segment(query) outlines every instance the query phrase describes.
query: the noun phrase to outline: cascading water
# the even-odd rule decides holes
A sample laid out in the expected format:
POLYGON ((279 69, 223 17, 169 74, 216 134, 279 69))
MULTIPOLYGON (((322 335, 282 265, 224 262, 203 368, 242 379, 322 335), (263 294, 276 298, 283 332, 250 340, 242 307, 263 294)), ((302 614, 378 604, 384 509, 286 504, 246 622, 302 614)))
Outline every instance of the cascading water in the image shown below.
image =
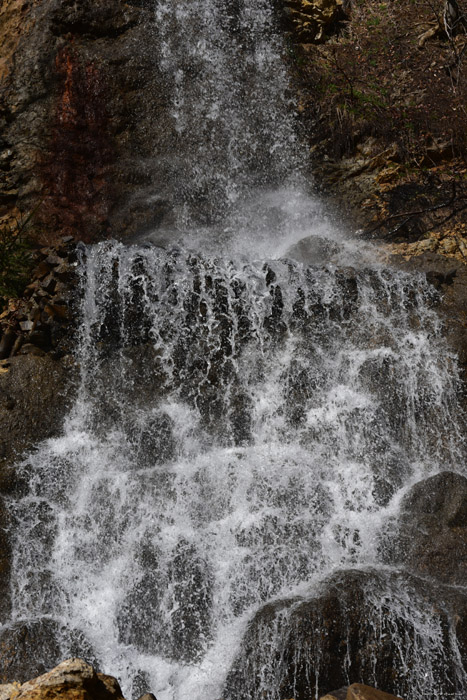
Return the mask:
POLYGON ((404 690, 412 700, 438 692, 455 667, 457 690, 467 685, 455 638, 448 657, 437 611, 426 611, 385 565, 384 525, 396 515, 402 497, 415 481, 444 469, 459 471, 463 461, 455 361, 442 341, 431 289, 422 278, 366 263, 357 266, 349 243, 334 244, 335 263, 303 265, 288 259, 272 259, 305 234, 337 239, 316 201, 297 190, 291 179, 299 161, 286 96, 287 85, 269 3, 247 1, 233 5, 214 0, 164 0, 158 3, 160 61, 173 80, 175 121, 183 148, 168 180, 176 203, 172 232, 188 241, 188 247, 102 243, 83 251, 81 321, 77 357, 81 375, 76 400, 61 437, 39 445, 21 467, 30 488, 14 507, 13 620, 56 620, 62 653, 93 654, 102 667, 120 678, 128 697, 150 687, 160 700, 258 696, 280 700, 280 664, 272 665, 290 613, 279 614, 260 647, 242 662, 240 643, 249 621, 266 602, 310 597, 325 577, 343 569, 379 568, 378 586, 366 590, 365 605, 377 639, 391 633, 407 670, 404 690), (246 671, 249 662, 261 665, 260 680, 252 687, 246 671), (235 660, 241 679, 223 686, 235 660), (400 620, 408 620, 413 633, 405 637, 400 620), (353 267, 336 265, 352 252, 353 267), (214 247, 231 251, 222 257, 209 254, 214 247), (209 252, 192 252, 202 239, 209 252), (248 234, 255 240, 238 256, 248 234))

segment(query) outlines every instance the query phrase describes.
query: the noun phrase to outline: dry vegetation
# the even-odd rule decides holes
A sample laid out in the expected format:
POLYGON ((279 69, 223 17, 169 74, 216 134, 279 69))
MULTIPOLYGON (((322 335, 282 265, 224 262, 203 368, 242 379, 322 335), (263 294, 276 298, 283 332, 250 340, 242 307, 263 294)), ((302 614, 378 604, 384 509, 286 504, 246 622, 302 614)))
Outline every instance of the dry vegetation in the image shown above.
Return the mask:
MULTIPOLYGON (((351 0, 333 34, 321 45, 291 43, 291 50, 301 97, 299 110, 318 162, 329 160, 335 163, 357 157, 373 159, 374 187, 364 203, 374 219, 367 228, 373 235, 414 240, 426 234, 427 228, 461 221, 467 208, 467 0, 457 0, 458 15, 447 26, 444 18, 445 0, 389 0, 381 3, 370 0, 351 0), (424 212, 404 222, 404 212, 424 212), (382 227, 379 222, 388 218, 382 227)), ((329 168, 324 167, 324 185, 329 177, 329 168)))

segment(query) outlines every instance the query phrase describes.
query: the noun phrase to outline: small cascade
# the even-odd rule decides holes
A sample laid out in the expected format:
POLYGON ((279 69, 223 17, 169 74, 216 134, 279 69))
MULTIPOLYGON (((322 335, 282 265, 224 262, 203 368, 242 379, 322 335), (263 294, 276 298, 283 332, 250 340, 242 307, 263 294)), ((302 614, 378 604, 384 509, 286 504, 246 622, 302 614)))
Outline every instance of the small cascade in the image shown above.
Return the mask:
POLYGON ((172 102, 171 115, 175 136, 163 164, 167 171, 168 186, 175 210, 175 223, 178 228, 187 229, 225 220, 228 216, 242 218, 245 199, 251 198, 252 190, 268 190, 298 181, 304 160, 299 156, 287 76, 282 55, 286 49, 277 31, 277 20, 271 0, 242 0, 231 2, 219 0, 160 0, 156 9, 158 32, 156 42, 160 64, 172 102))
MULTIPOLYGON (((339 268, 332 265, 304 266, 289 259, 251 262, 209 258, 178 248, 166 251, 156 247, 103 243, 87 250, 82 269, 82 317, 78 359, 81 370, 79 392, 62 437, 42 444, 22 466, 30 491, 16 504, 14 597, 16 619, 52 618, 59 625, 67 621, 62 648, 70 648, 70 630, 81 635, 104 668, 122 678, 127 693, 137 694, 141 683, 150 685, 158 699, 219 697, 247 624, 266 603, 308 595, 335 570, 382 568, 386 530, 410 484, 443 469, 456 471, 463 462, 455 363, 441 339, 432 290, 423 278, 379 267, 339 268)), ((412 609, 392 578, 379 575, 377 587, 366 584, 367 607, 373 606, 374 638, 384 638, 392 624, 398 628, 403 601, 417 637, 411 646, 401 642, 402 662, 413 668, 436 664, 440 622, 412 598, 412 609), (381 613, 382 596, 388 599, 394 619, 381 613)), ((266 646, 255 651, 260 659, 279 644, 285 630, 280 624, 266 646)), ((233 698, 254 697, 235 681, 233 698)), ((260 694, 281 700, 265 680, 260 694)))

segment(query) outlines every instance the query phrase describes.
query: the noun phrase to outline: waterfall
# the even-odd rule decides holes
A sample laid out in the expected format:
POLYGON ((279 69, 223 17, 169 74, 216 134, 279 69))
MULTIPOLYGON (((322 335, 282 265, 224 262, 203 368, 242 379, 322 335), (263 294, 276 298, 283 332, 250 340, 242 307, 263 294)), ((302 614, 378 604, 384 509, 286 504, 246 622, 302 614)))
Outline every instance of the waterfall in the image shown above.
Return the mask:
MULTIPOLYGON (((295 133, 273 12, 267 0, 227 3, 220 0, 162 0, 157 3, 158 57, 172 91, 177 157, 169 149, 163 158, 175 211, 166 228, 131 246, 107 241, 83 250, 79 339, 76 360, 80 373, 77 395, 61 437, 42 442, 18 467, 29 487, 14 504, 13 620, 53 620, 63 655, 74 652, 94 657, 106 672, 119 676, 128 698, 150 688, 160 700, 242 697, 281 699, 270 661, 281 645, 289 612, 278 616, 253 662, 265 668, 255 694, 225 680, 239 656, 247 625, 264 605, 308 599, 326 578, 344 569, 379 570, 378 587, 367 590, 365 601, 377 637, 401 634, 399 618, 409 619, 414 632, 410 650, 397 638, 411 700, 433 689, 427 672, 447 680, 453 664, 446 662, 440 622, 386 570, 385 539, 405 493, 416 481, 443 470, 461 471, 464 463, 456 364, 442 338, 432 289, 422 276, 404 274, 370 261, 372 256, 333 228, 320 203, 306 191, 295 133), (325 259, 306 265, 285 254, 288 247, 307 235, 327 244, 325 259)), ((460 660, 455 671, 467 688, 460 660)))

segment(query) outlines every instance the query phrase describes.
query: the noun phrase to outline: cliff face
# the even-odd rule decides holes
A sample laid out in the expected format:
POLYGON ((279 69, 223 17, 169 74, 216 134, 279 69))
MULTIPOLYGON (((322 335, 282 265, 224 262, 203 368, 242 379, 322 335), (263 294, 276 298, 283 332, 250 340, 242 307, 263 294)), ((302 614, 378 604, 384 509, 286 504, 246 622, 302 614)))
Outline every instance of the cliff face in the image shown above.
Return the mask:
POLYGON ((154 27, 152 4, 139 0, 123 2, 56 0, 5 0, 0 11, 0 123, 1 127, 0 162, 2 180, 0 190, 0 217, 10 218, 37 206, 36 225, 43 238, 50 240, 64 233, 89 241, 112 235, 126 235, 157 222, 163 209, 163 203, 147 205, 144 192, 149 185, 157 190, 157 167, 150 157, 160 140, 168 138, 163 117, 164 99, 154 57, 147 49, 154 27))
MULTIPOLYGON (((413 243, 429 237, 428 249, 463 260, 467 251, 455 237, 465 239, 467 98, 467 0, 456 2, 458 15, 447 25, 444 19, 445 0, 393 4, 331 0, 282 0, 275 2, 287 39, 290 66, 303 138, 311 147, 317 184, 339 201, 369 236, 413 243)), ((170 208, 165 189, 163 157, 175 139, 168 98, 158 64, 154 2, 147 0, 95 0, 4 0, 0 13, 0 217, 10 218, 38 207, 35 218, 40 235, 49 242, 66 233, 89 242, 110 235, 122 238, 158 224, 170 208)))

